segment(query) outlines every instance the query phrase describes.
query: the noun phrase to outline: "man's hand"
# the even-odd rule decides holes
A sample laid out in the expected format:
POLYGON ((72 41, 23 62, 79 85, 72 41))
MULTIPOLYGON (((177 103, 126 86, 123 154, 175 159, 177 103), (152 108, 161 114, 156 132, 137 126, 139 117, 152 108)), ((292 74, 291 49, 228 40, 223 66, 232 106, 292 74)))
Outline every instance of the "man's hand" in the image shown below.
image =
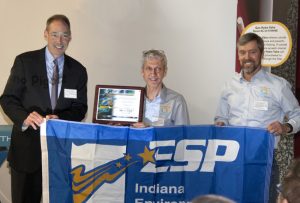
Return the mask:
POLYGON ((47 120, 52 119, 58 119, 60 118, 56 115, 54 115, 50 114, 52 115, 47 115, 46 118, 47 120))
POLYGON ((225 126, 225 123, 220 121, 218 121, 214 123, 216 124, 214 125, 219 126, 225 126))
POLYGON ((118 126, 122 126, 125 125, 121 123, 109 122, 108 121, 107 125, 118 126))
POLYGON ((276 122, 273 122, 267 126, 267 130, 271 133, 275 134, 277 136, 284 134, 289 133, 290 130, 288 126, 286 126, 278 121, 274 121, 276 122))
POLYGON ((136 128, 141 128, 150 127, 142 122, 138 122, 131 125, 136 128))
POLYGON ((26 119, 25 120, 23 124, 26 126, 31 126, 34 130, 38 130, 36 129, 41 125, 43 121, 43 117, 41 115, 34 111, 35 112, 30 113, 26 119))

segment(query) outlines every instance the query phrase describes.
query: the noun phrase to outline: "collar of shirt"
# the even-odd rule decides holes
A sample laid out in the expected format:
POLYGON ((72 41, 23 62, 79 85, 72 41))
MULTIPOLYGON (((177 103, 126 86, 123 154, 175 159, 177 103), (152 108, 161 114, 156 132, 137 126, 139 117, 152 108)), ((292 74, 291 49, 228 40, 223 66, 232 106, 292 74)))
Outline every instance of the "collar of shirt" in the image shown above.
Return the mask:
POLYGON ((160 97, 162 101, 166 101, 167 93, 167 89, 165 85, 163 84, 162 88, 160 92, 160 97))
POLYGON ((160 92, 153 101, 150 101, 145 95, 146 100, 148 103, 157 102, 157 101, 162 102, 166 101, 167 97, 167 89, 165 85, 163 83, 162 86, 162 90, 161 88, 160 92))
MULTIPOLYGON (((162 102, 160 101, 165 101, 167 94, 167 89, 164 84, 162 84, 162 88, 159 93, 152 101, 148 99, 146 95, 148 94, 146 92, 145 94, 145 98, 148 103, 153 103, 153 102, 157 103, 157 101, 162 102)), ((145 87, 145 88, 147 92, 147 87, 145 87)))
MULTIPOLYGON (((264 78, 266 73, 267 73, 267 69, 263 67, 253 76, 252 77, 250 82, 254 81, 258 79, 264 78)), ((248 81, 244 79, 243 75, 243 71, 241 71, 238 75, 239 79, 241 83, 244 82, 248 82, 248 81)))
MULTIPOLYGON (((50 52, 48 48, 49 47, 46 47, 45 52, 46 64, 47 70, 47 74, 52 73, 53 71, 53 70, 54 62, 53 64, 54 58, 50 52)), ((64 62, 64 55, 63 55, 58 58, 57 59, 58 66, 59 72, 59 76, 61 79, 62 75, 64 62)))

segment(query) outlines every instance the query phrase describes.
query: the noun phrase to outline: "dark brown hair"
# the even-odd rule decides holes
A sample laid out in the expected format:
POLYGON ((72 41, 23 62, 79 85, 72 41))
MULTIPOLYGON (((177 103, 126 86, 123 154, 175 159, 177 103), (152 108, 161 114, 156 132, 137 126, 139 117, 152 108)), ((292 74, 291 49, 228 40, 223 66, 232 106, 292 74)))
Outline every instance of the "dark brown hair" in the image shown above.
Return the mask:
POLYGON ((239 39, 237 43, 237 47, 242 46, 252 41, 256 41, 259 49, 262 54, 264 50, 264 42, 262 38, 256 34, 254 33, 247 33, 243 35, 239 38, 239 39))
POLYGON ((60 14, 55 14, 57 15, 54 15, 48 18, 47 22, 46 23, 46 30, 48 30, 50 24, 54 21, 60 21, 64 23, 68 28, 68 29, 71 34, 71 28, 69 19, 64 15, 60 14))

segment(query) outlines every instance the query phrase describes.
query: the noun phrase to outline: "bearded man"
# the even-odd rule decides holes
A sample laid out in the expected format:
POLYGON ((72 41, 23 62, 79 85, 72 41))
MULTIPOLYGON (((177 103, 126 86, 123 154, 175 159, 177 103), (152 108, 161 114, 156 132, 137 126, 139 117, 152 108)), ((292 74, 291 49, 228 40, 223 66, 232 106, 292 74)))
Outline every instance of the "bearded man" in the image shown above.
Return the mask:
MULTIPOLYGON (((222 92, 215 118, 215 124, 218 126, 230 125, 228 126, 245 126, 265 128, 275 136, 275 141, 274 152, 276 153, 277 146, 281 135, 288 135, 298 132, 300 128, 300 108, 297 100, 291 90, 291 86, 286 80, 271 73, 268 69, 261 66, 261 62, 263 57, 264 47, 264 43, 262 38, 256 34, 252 33, 248 33, 241 36, 237 44, 238 56, 241 68, 241 72, 236 74, 230 81, 226 83, 222 92)), ((269 202, 276 202, 276 185, 279 181, 279 170, 275 158, 273 161, 270 188, 269 202)))

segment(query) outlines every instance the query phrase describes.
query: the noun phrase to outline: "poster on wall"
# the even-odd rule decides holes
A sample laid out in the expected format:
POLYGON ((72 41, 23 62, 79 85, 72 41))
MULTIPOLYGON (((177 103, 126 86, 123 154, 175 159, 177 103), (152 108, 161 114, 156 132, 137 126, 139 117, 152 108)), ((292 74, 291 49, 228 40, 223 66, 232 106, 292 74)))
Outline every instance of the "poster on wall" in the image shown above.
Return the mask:
POLYGON ((255 22, 250 24, 245 28, 243 30, 242 34, 251 32, 256 34, 260 36, 264 41, 264 53, 262 61, 262 66, 267 67, 276 67, 283 64, 288 58, 291 52, 292 46, 292 40, 291 35, 287 27, 283 24, 279 22, 255 22))
MULTIPOLYGON (((277 67, 283 64, 289 57, 291 52, 292 46, 292 38, 290 32, 285 24, 285 18, 277 16, 276 22, 274 19, 274 14, 278 6, 276 0, 239 0, 237 10, 237 40, 242 35, 246 33, 252 32, 257 34, 263 38, 265 46, 264 55, 262 62, 262 66, 267 67, 277 67)), ((240 72, 240 66, 237 57, 236 62, 236 71, 240 72)), ((289 2, 284 3, 280 1, 280 4, 289 4, 289 2)), ((286 7, 281 6, 281 10, 286 7)))

